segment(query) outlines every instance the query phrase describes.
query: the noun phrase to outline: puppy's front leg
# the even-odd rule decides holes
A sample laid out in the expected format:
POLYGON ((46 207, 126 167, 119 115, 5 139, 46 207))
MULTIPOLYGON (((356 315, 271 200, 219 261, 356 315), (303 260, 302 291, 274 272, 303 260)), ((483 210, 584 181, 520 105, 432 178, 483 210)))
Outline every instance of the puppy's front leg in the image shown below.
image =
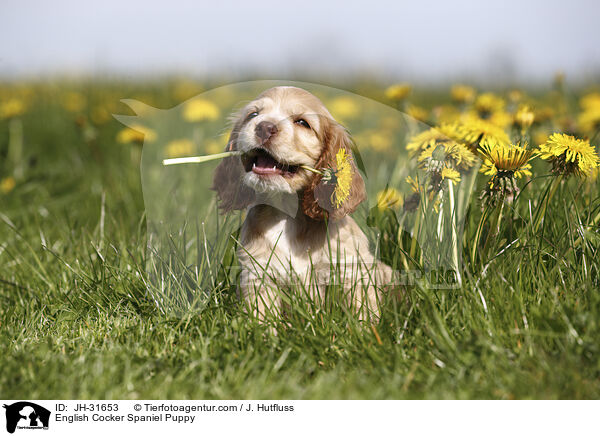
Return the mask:
POLYGON ((391 285, 393 274, 391 268, 387 265, 375 260, 372 256, 367 255, 367 261, 354 264, 356 268, 350 279, 346 281, 345 286, 348 304, 352 307, 357 314, 360 321, 378 322, 380 315, 380 305, 382 304, 386 287, 391 285))
POLYGON ((260 323, 264 323, 268 317, 273 317, 280 318, 281 314, 281 300, 278 289, 270 278, 257 276, 251 272, 243 271, 242 273, 240 286, 241 290, 241 298, 245 305, 246 310, 254 315, 258 319, 260 323))

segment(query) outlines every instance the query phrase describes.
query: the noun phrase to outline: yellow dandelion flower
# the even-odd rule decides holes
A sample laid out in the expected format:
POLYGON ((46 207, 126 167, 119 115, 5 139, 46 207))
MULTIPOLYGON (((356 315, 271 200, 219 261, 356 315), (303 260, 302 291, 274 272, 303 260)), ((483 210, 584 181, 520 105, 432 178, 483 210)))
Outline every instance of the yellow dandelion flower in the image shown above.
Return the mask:
POLYGON ((505 106, 504 100, 500 97, 492 93, 487 92, 479 95, 476 100, 474 104, 475 108, 482 118, 488 118, 492 113, 503 110, 505 106))
POLYGON ((418 193, 420 190, 420 186, 417 180, 410 176, 407 176, 405 180, 406 182, 410 187, 412 192, 414 193, 418 193))
POLYGON ((588 140, 582 140, 566 134, 555 133, 551 135, 546 143, 540 145, 540 150, 542 159, 549 160, 553 165, 554 172, 567 175, 574 173, 580 176, 588 175, 592 170, 598 167, 599 159, 595 150, 590 144, 588 140))
POLYGON ((456 183, 459 183, 461 179, 460 173, 452 168, 444 167, 440 173, 442 180, 450 180, 456 183))
POLYGON ((420 152, 427 148, 434 147, 438 141, 446 141, 447 136, 441 133, 439 129, 431 128, 416 135, 412 137, 406 146, 406 149, 411 152, 420 152))
MULTIPOLYGON (((497 175, 499 172, 496 166, 488 159, 484 159, 481 167, 480 172, 492 177, 497 175)), ((516 170, 512 173, 516 178, 520 178, 523 176, 532 177, 531 167, 532 168, 530 164, 524 164, 520 169, 516 170)))
POLYGON ((461 177, 459 172, 453 168, 447 167, 439 167, 437 168, 429 169, 425 178, 426 184, 426 189, 429 201, 433 200, 437 193, 446 188, 445 187, 444 181, 449 180, 459 184, 461 177))
POLYGON ((302 168, 322 176, 321 181, 328 185, 335 186, 330 198, 332 204, 338 209, 348 197, 350 193, 353 174, 352 155, 347 152, 345 148, 340 148, 336 155, 336 159, 335 168, 327 168, 320 170, 305 165, 301 165, 302 168))
POLYGON ((416 153, 421 152, 427 148, 434 147, 441 143, 444 144, 455 140, 460 134, 457 129, 458 125, 446 123, 438 127, 431 128, 412 137, 406 146, 407 151, 416 153))
POLYGON ((538 154, 535 151, 527 148, 527 142, 523 146, 503 143, 493 145, 489 144, 479 146, 479 151, 484 161, 480 171, 488 175, 492 176, 489 181, 481 197, 485 204, 494 206, 500 201, 506 201, 511 202, 520 191, 516 183, 516 179, 525 176, 531 176, 531 166, 528 162, 538 154))
POLYGON ((428 118, 429 114, 427 110, 423 108, 413 105, 411 105, 407 108, 406 112, 408 115, 417 120, 422 122, 426 122, 428 118))
POLYGON ((7 119, 16 117, 21 115, 26 112, 26 107, 25 103, 22 99, 16 98, 11 98, 7 100, 0 103, 0 119, 7 119))
POLYGON ((454 85, 451 89, 451 96, 454 101, 459 104, 469 104, 473 102, 475 98, 476 92, 474 88, 469 86, 463 85, 454 85))
POLYGON ((341 148, 336 155, 336 167, 337 169, 335 173, 336 179, 336 185, 332 197, 332 202, 339 208, 348 197, 350 193, 350 190, 353 174, 350 158, 351 158, 344 148, 341 148))
POLYGON ((496 176, 514 176, 518 178, 524 175, 531 176, 531 166, 528 162, 536 156, 536 152, 532 149, 528 149, 526 142, 523 146, 510 144, 498 144, 493 146, 487 145, 480 145, 479 150, 484 160, 480 171, 487 175, 496 176))
POLYGON ((418 158, 418 161, 421 166, 428 166, 431 160, 438 160, 444 163, 444 166, 448 168, 453 168, 462 170, 466 170, 470 168, 476 163, 477 159, 476 155, 470 151, 467 147, 460 143, 453 141, 449 141, 443 144, 439 144, 434 147, 429 147, 422 151, 418 158))
POLYGON ((187 121, 191 122, 206 121, 204 120, 213 121, 219 119, 220 115, 220 109, 211 101, 203 99, 193 99, 185 104, 183 111, 183 118, 187 121))
POLYGON ((305 166, 302 167, 308 169, 314 172, 318 172, 323 175, 322 181, 323 180, 325 184, 331 184, 335 186, 331 197, 331 202, 338 208, 340 207, 350 194, 351 184, 353 176, 353 171, 351 163, 351 155, 347 153, 344 148, 340 148, 336 155, 336 168, 326 168, 323 173, 305 166))
POLYGON ((381 211, 389 208, 392 209, 396 209, 402 206, 403 202, 401 193, 396 189, 389 187, 377 193, 377 208, 381 211))
POLYGON ((521 129, 521 131, 525 131, 532 125, 535 118, 535 114, 534 113, 529 106, 525 105, 521 105, 516 112, 514 117, 514 121, 515 125, 521 129))
POLYGON ((595 92, 584 95, 579 102, 582 109, 586 110, 589 109, 595 109, 600 108, 600 93, 598 92, 595 92))
MULTIPOLYGON (((491 176, 496 176, 499 172, 495 165, 487 159, 485 159, 481 167, 480 171, 486 175, 491 176)), ((531 177, 532 175, 531 168, 532 168, 530 164, 526 164, 518 170, 513 172, 514 177, 519 178, 524 177, 522 176, 531 177)))
POLYGON ((600 105, 596 107, 590 107, 585 110, 578 115, 577 120, 578 124, 583 132, 592 132, 600 127, 600 105))
POLYGON ((513 119, 512 115, 505 111, 495 111, 485 120, 503 129, 507 127, 512 123, 513 119))
POLYGON ((528 162, 537 155, 534 151, 527 148, 526 142, 523 146, 508 144, 502 144, 492 147, 479 147, 484 160, 480 171, 491 177, 485 190, 481 198, 483 199, 485 204, 495 205, 499 201, 512 201, 520 191, 515 180, 523 176, 531 176, 531 166, 528 162))
POLYGON ((142 144, 144 141, 151 142, 155 141, 157 136, 153 130, 138 124, 127 127, 118 132, 117 137, 117 142, 125 144, 129 143, 133 143, 142 144))
POLYGON ((481 119, 470 118, 472 119, 462 123, 457 127, 458 139, 462 141, 473 151, 479 146, 493 147, 497 145, 506 145, 510 143, 510 139, 504 130, 496 125, 481 119))
POLYGON ((0 190, 3 194, 7 194, 12 191, 15 187, 16 186, 16 182, 14 178, 9 176, 0 180, 0 190))
POLYGON ((336 120, 345 120, 354 118, 358 116, 360 112, 360 108, 357 102, 352 98, 347 96, 343 96, 334 99, 330 101, 328 107, 331 113, 336 120))
POLYGON ((406 83, 399 83, 401 84, 396 84, 389 87, 385 90, 385 95, 387 99, 398 101, 404 100, 408 96, 412 89, 410 85, 406 83))
POLYGON ((166 146, 166 154, 168 158, 175 158, 180 157, 187 156, 191 155, 194 151, 195 147, 193 142, 189 139, 184 138, 170 141, 166 146))

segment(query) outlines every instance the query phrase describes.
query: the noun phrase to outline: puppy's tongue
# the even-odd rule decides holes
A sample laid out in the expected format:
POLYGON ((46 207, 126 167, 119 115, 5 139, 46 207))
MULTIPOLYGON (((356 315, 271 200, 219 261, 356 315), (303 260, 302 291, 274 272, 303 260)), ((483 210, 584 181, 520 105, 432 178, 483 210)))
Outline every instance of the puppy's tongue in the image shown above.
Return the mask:
POLYGON ((253 166, 252 171, 258 174, 281 174, 282 171, 277 167, 278 163, 274 159, 269 156, 265 155, 259 155, 256 160, 253 166))

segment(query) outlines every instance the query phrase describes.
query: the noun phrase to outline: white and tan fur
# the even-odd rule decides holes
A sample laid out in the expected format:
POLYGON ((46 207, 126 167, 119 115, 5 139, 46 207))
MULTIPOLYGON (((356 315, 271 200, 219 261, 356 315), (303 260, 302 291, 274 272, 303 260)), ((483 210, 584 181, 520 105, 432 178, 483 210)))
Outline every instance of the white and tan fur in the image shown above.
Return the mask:
POLYGON ((350 303, 362 319, 378 317, 377 289, 389 283, 392 275, 390 267, 377 261, 370 251, 368 239, 350 215, 366 197, 364 182, 357 168, 353 164, 353 175, 349 197, 337 208, 331 201, 332 186, 324 183, 320 176, 300 167, 304 165, 319 169, 336 167, 335 154, 343 147, 351 156, 351 140, 346 130, 336 122, 318 98, 303 89, 292 87, 277 87, 266 90, 237 114, 227 149, 248 152, 260 148, 266 150, 278 163, 293 165, 297 170, 292 173, 283 171, 279 174, 257 174, 238 156, 226 158, 216 169, 213 186, 218 195, 220 207, 224 212, 249 208, 241 230, 240 243, 237 253, 242 269, 240 286, 242 297, 261 320, 268 311, 279 316, 283 310, 279 290, 280 286, 299 283, 308 289, 318 290, 319 298, 324 299, 323 293, 330 280, 331 264, 338 265, 338 277, 341 273, 350 303), (265 124, 271 129, 264 133, 265 124))

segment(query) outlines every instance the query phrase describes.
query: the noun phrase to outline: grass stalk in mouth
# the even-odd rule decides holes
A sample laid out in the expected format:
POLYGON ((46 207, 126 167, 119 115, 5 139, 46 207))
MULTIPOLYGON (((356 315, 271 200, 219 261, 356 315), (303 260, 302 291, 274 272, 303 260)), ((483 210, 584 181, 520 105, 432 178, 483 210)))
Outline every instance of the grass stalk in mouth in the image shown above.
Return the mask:
POLYGON ((166 159, 165 158, 162 162, 164 166, 177 165, 175 164, 198 163, 202 163, 225 158, 233 156, 238 156, 244 154, 240 151, 229 151, 225 152, 207 155, 201 156, 196 156, 176 158, 166 159))
MULTIPOLYGON (((196 163, 203 163, 226 158, 234 156, 239 156, 244 153, 240 151, 228 151, 225 152, 207 155, 164 159, 162 162, 163 166, 168 166, 181 164, 196 163)), ((298 165, 302 168, 316 174, 322 175, 326 175, 328 173, 311 167, 306 165, 298 165)))
MULTIPOLYGON (((331 200, 332 204, 339 208, 350 195, 352 177, 353 173, 351 162, 352 155, 347 153, 345 149, 341 148, 336 155, 336 169, 328 168, 321 170, 302 164, 298 165, 298 167, 305 169, 316 174, 321 175, 324 183, 333 185, 334 189, 331 195, 331 200)), ((226 152, 208 155, 168 159, 162 160, 163 166, 188 163, 201 163, 244 154, 244 152, 238 151, 230 151, 226 152)))
POLYGON ((300 167, 304 169, 314 173, 317 174, 321 175, 325 175, 326 173, 322 171, 311 167, 306 165, 300 165, 300 167))

